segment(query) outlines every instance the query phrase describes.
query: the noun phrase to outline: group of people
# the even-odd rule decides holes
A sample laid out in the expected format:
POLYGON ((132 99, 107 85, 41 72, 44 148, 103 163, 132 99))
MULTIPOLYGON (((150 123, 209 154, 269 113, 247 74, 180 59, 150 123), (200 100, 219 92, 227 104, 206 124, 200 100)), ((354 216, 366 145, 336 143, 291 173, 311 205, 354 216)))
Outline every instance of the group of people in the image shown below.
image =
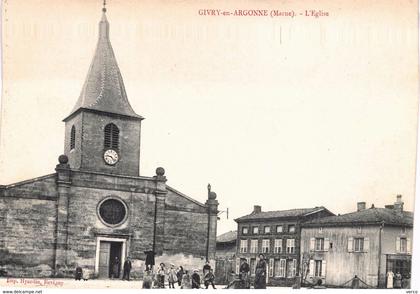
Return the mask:
POLYGON ((146 265, 146 270, 144 274, 143 281, 143 288, 165 288, 165 281, 167 281, 170 289, 171 288, 175 289, 175 285, 182 289, 198 289, 202 288, 202 282, 207 290, 210 285, 215 289, 214 281, 215 277, 213 271, 209 262, 207 261, 203 268, 202 276, 201 277, 198 269, 194 269, 192 273, 181 266, 180 265, 177 269, 174 264, 170 264, 168 269, 164 263, 160 263, 155 271, 151 265, 146 265))
MULTIPOLYGON (((239 280, 235 279, 229 284, 227 288, 233 288, 250 289, 251 285, 250 278, 250 267, 248 263, 246 258, 240 258, 239 275, 239 280)), ((255 271, 254 288, 257 289, 266 289, 267 265, 264 254, 259 254, 257 263, 255 267, 255 271)))
MULTIPOLYGON (((110 279, 119 278, 120 274, 120 261, 118 257, 115 257, 112 263, 111 271, 110 274, 110 279)), ((123 275, 122 280, 126 280, 129 281, 130 279, 130 274, 132 267, 132 263, 130 257, 127 257, 123 265, 123 275)))
POLYGON ((403 276, 398 270, 395 274, 392 270, 389 270, 387 273, 387 288, 398 288, 396 289, 405 288, 409 288, 410 286, 410 277, 407 275, 403 276))
MULTIPOLYGON (((154 265, 154 259, 150 259, 146 258, 146 269, 143 276, 143 288, 165 288, 165 282, 167 281, 169 288, 175 288, 175 285, 182 289, 198 289, 202 288, 202 284, 207 290, 210 285, 215 289, 216 289, 214 282, 215 276, 212 268, 208 260, 203 267, 202 274, 201 276, 198 269, 194 269, 192 272, 184 269, 181 265, 177 269, 174 264, 170 264, 168 269, 164 263, 160 263, 156 269, 154 265)), ((111 262, 110 273, 109 275, 111 279, 119 278, 120 274, 120 261, 118 257, 115 257, 111 262)), ((122 280, 130 281, 130 274, 132 267, 132 262, 129 256, 127 257, 123 265, 123 273, 122 280)), ((84 279, 83 274, 83 270, 80 266, 76 266, 75 275, 75 279, 78 280, 84 279)))

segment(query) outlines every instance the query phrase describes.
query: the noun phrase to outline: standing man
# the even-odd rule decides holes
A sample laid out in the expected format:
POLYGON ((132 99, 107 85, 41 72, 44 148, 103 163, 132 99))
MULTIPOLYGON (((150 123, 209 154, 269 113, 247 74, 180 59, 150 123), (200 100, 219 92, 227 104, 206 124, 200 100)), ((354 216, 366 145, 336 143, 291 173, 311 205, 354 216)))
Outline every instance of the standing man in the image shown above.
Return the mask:
POLYGON ((250 268, 246 258, 241 258, 241 265, 239 271, 239 277, 241 281, 242 286, 246 289, 248 289, 250 288, 249 277, 250 268))
POLYGON ((132 263, 129 256, 127 258, 124 263, 123 268, 123 276, 122 280, 126 280, 129 281, 130 279, 130 272, 132 267, 132 263))
POLYGON ((120 264, 119 258, 116 256, 113 262, 112 268, 112 272, 111 277, 114 278, 119 278, 120 264))

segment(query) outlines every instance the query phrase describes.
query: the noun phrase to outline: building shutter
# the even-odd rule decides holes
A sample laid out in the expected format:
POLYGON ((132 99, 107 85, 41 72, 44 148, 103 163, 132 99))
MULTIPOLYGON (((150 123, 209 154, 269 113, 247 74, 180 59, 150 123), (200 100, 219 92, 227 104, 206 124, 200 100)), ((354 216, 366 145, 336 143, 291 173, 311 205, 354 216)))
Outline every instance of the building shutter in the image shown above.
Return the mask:
POLYGON ((274 260, 275 259, 271 258, 269 260, 269 276, 272 277, 274 276, 274 260))
POLYGON ((369 252, 369 248, 370 244, 369 237, 365 237, 364 239, 363 250, 365 252, 369 252))
POLYGON ((293 259, 293 265, 292 274, 294 278, 296 276, 297 266, 297 260, 295 259, 293 259))
POLYGON ((397 237, 396 240, 396 251, 398 254, 401 250, 400 245, 401 245, 400 241, 400 237, 397 237))
POLYGON ((291 244, 292 250, 291 248, 291 253, 295 253, 296 251, 295 245, 296 247, 295 242, 296 239, 291 239, 291 244))
POLYGON ((256 267, 258 262, 259 261, 255 260, 254 265, 254 271, 253 271, 255 275, 256 271, 256 267))
POLYGON ((236 269, 236 274, 239 274, 240 262, 240 258, 236 258, 236 267, 235 271, 236 269))
POLYGON ((73 150, 75 148, 76 132, 74 124, 71 129, 70 147, 70 150, 73 150))
POLYGON ((326 272, 326 260, 322 260, 321 275, 324 279, 325 278, 326 272))
POLYGON ((323 247, 324 251, 328 251, 329 249, 329 238, 325 238, 324 241, 324 249, 323 247))
POLYGON ((310 238, 310 251, 314 251, 315 249, 315 238, 310 238))
POLYGON ((348 252, 353 252, 353 237, 349 237, 348 240, 348 252))
POLYGON ((314 260, 310 260, 309 263, 309 276, 312 277, 314 276, 314 269, 315 263, 314 265, 314 260))
POLYGON ((407 253, 411 253, 411 242, 410 238, 407 238, 407 253))

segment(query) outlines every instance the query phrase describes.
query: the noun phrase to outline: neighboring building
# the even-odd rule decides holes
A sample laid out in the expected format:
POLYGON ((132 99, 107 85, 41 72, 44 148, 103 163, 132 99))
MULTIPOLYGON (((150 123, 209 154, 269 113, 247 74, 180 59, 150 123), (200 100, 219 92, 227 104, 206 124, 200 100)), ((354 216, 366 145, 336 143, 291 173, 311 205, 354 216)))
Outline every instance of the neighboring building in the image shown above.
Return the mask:
MULTIPOLYGON (((254 210, 251 214, 235 219, 238 224, 238 228, 236 264, 239 265, 239 259, 243 257, 248 259, 251 269, 251 276, 255 275, 255 269, 257 258, 259 253, 263 253, 266 258, 268 266, 267 272, 268 282, 269 285, 283 286, 291 286, 295 281, 295 275, 299 272, 300 248, 300 232, 302 223, 318 218, 335 215, 323 207, 319 207, 278 211, 269 211, 263 212, 260 206, 254 206, 254 210)), ((240 268, 236 266, 236 273, 240 268)))
POLYGON ((217 236, 216 243, 216 258, 220 259, 225 258, 234 258, 236 253, 237 231, 230 231, 221 235, 217 236))
POLYGON ((180 263, 189 269, 202 266, 206 258, 214 262, 216 249, 217 202, 215 193, 208 188, 208 199, 204 205, 166 185, 164 168, 157 168, 155 177, 140 176, 140 134, 142 118, 131 108, 109 38, 109 25, 104 8, 99 27, 99 38, 93 60, 79 98, 71 113, 65 119, 65 155, 61 155, 55 173, 21 182, 0 187, 0 266, 12 277, 70 276, 77 264, 95 276, 108 279, 115 258, 120 259, 120 268, 128 255, 133 261, 133 274, 139 276, 144 269, 145 251, 155 250, 157 261, 180 263))
POLYGON ((365 202, 358 203, 356 212, 314 220, 303 225, 301 235, 301 248, 302 264, 304 265, 303 274, 308 282, 314 282, 318 279, 322 279, 326 285, 341 287, 351 287, 350 281, 356 274, 363 282, 358 283, 360 287, 386 287, 386 275, 387 271, 399 272, 407 279, 411 273, 411 243, 413 231, 413 212, 403 211, 403 203, 398 195, 394 205, 388 205, 384 208, 377 208, 373 206, 367 210, 365 202))
POLYGON ((232 277, 232 271, 234 271, 236 266, 236 251, 237 231, 230 231, 217 237, 216 246, 216 256, 215 279, 216 284, 228 284, 232 277))

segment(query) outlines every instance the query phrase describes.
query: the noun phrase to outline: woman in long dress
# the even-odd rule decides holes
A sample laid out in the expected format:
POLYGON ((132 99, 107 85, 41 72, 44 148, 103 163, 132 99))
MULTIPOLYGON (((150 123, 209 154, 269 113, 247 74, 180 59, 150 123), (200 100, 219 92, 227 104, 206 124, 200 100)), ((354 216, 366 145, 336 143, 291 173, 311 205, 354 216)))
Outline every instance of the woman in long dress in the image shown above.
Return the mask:
POLYGON ((400 272, 397 272, 395 275, 394 288, 400 289, 401 287, 402 289, 402 274, 401 276, 400 272))
POLYGON ((265 258, 263 254, 259 254, 259 259, 256 266, 255 277, 254 288, 257 289, 266 289, 266 278, 267 272, 266 274, 267 268, 267 264, 265 260, 265 258))
POLYGON ((393 284, 394 274, 392 271, 388 271, 387 274, 387 288, 393 288, 393 284))

